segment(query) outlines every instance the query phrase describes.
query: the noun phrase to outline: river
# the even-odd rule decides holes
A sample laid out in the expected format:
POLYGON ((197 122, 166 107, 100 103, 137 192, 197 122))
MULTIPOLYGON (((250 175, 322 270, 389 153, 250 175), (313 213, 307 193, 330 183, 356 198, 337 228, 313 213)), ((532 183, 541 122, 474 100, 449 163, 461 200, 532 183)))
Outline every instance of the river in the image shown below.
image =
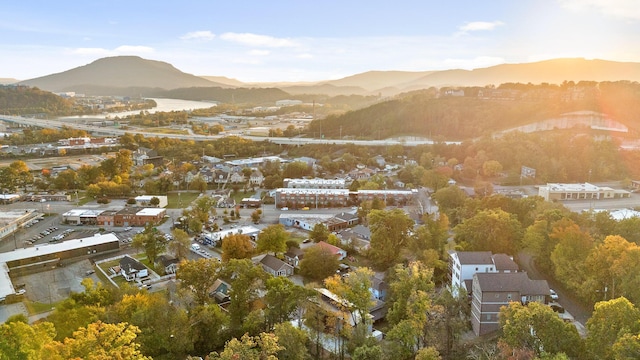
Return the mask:
MULTIPOLYGON (((155 101, 157 105, 156 107, 146 110, 150 113, 189 110, 208 108, 215 106, 218 106, 214 103, 208 102, 177 99, 155 98, 148 98, 155 101)), ((117 116, 121 118, 130 115, 139 114, 141 110, 135 110, 133 111, 118 112, 105 114, 87 115, 63 117, 59 118, 60 120, 67 119, 102 119, 113 118, 117 116)))

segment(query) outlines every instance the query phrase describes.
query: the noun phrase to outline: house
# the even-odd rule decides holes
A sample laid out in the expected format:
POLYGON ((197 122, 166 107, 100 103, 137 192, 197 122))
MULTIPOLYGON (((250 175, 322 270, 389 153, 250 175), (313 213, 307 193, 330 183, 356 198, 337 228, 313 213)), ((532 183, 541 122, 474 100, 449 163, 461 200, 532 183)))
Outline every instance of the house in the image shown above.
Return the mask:
POLYGON ((514 272, 512 273, 477 273, 473 275, 472 286, 471 321, 473 330, 476 336, 481 336, 495 331, 499 329, 499 322, 498 315, 501 307, 508 306, 510 302, 520 302, 524 304, 531 302, 535 302, 544 303, 551 293, 548 284, 546 280, 531 280, 525 272, 514 272))
POLYGON ((294 270, 293 266, 283 261, 272 255, 267 254, 259 262, 262 267, 265 271, 273 276, 288 276, 293 275, 294 270))
POLYGON ((231 173, 229 180, 232 183, 243 183, 247 180, 241 171, 236 171, 231 173))
POLYGON ((322 248, 327 250, 338 257, 338 260, 341 261, 347 256, 347 252, 344 250, 336 246, 330 244, 323 241, 321 241, 315 246, 318 246, 322 248))
POLYGON ((264 181, 264 177, 262 173, 258 170, 253 170, 250 175, 249 182, 251 185, 260 186, 261 186, 264 181))
POLYGON ((358 224, 359 220, 359 217, 354 213, 346 212, 342 212, 336 215, 335 216, 335 217, 346 222, 348 227, 350 227, 358 224))
POLYGON ((141 279, 149 276, 148 269, 141 263, 137 260, 127 255, 126 255, 119 261, 119 265, 121 272, 121 274, 128 282, 141 279))
POLYGON ((352 228, 353 235, 354 234, 360 239, 370 241, 371 237, 371 233, 370 229, 366 226, 360 225, 358 225, 352 228))
POLYGON ((156 266, 157 266, 161 267, 164 271, 165 276, 166 275, 171 274, 175 274, 177 270, 179 262, 179 259, 169 255, 161 255, 156 258, 156 266))
POLYGON ((386 297, 388 289, 388 286, 386 282, 382 279, 376 278, 378 277, 373 276, 371 279, 371 286, 370 290, 372 294, 373 297, 378 300, 384 301, 386 297))
POLYGON ((457 295, 459 289, 464 289, 469 295, 472 290, 472 281, 474 273, 518 272, 518 266, 509 255, 501 254, 492 255, 489 251, 470 252, 460 251, 452 251, 450 255, 449 269, 451 278, 451 286, 453 295, 457 295))
POLYGON ((214 283, 210 289, 209 296, 215 299, 218 304, 222 304, 230 302, 229 293, 232 287, 228 283, 221 279, 217 279, 214 283))
POLYGON ((294 247, 290 247, 286 253, 284 255, 285 261, 294 267, 298 267, 300 262, 302 259, 304 255, 304 251, 301 249, 294 247))

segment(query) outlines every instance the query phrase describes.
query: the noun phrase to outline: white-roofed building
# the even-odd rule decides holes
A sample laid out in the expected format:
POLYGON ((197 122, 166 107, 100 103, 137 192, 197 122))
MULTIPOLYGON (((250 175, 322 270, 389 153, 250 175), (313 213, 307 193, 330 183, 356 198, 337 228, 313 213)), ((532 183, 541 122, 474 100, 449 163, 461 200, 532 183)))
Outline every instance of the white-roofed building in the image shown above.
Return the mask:
POLYGON ((276 190, 275 205, 277 207, 291 207, 296 208, 308 206, 311 207, 332 207, 337 206, 341 207, 346 206, 349 200, 349 189, 307 189, 285 188, 280 188, 276 190))
POLYGON ((119 239, 112 233, 107 234, 97 234, 91 237, 69 240, 59 243, 42 245, 15 250, 8 252, 0 253, 0 299, 3 299, 16 293, 10 280, 9 274, 31 272, 38 269, 48 269, 55 266, 64 261, 73 260, 94 256, 105 253, 119 251, 119 239))
POLYGON ((135 197, 136 204, 137 206, 146 207, 154 207, 165 208, 168 204, 168 197, 163 195, 143 195, 135 197), (151 202, 153 198, 158 198, 159 202, 160 203, 156 206, 152 205, 151 202))
POLYGON ((619 190, 608 187, 601 187, 588 183, 549 183, 545 186, 540 186, 539 189, 538 195, 542 197, 547 201, 581 200, 597 200, 604 199, 629 198, 631 193, 625 190, 619 190))
POLYGON ((244 226, 241 227, 223 230, 207 233, 204 234, 204 243, 207 245, 215 246, 218 242, 229 236, 239 234, 248 235, 252 242, 257 241, 257 237, 261 230, 255 227, 251 226, 244 226))

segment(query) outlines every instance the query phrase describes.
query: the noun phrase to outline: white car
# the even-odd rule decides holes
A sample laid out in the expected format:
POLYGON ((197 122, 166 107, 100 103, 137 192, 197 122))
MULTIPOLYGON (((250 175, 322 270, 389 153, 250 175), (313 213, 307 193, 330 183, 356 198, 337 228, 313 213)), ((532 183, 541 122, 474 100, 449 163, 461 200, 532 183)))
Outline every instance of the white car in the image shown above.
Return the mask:
POLYGON ((550 296, 552 300, 558 300, 559 297, 557 293, 552 289, 550 289, 550 296))

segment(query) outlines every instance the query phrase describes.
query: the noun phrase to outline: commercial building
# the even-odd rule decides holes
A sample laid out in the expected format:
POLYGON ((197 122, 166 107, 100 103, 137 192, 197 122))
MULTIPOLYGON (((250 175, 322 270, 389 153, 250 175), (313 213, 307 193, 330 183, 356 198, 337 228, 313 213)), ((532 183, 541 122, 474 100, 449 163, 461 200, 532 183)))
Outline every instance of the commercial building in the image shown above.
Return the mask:
POLYGON ((601 187, 588 183, 577 184, 549 183, 545 186, 540 186, 539 189, 538 195, 542 197, 547 201, 581 200, 596 200, 607 199, 626 198, 630 197, 630 192, 623 190, 618 190, 608 187, 601 187))
POLYGON ((321 179, 317 178, 311 179, 293 179, 287 178, 283 180, 283 186, 287 188, 310 189, 346 189, 346 183, 344 179, 321 179))
POLYGON ((114 252, 119 250, 119 239, 112 233, 107 234, 97 234, 94 236, 86 238, 69 240, 59 243, 42 245, 14 250, 10 252, 0 253, 0 300, 16 293, 11 281, 9 274, 19 274, 48 269, 66 261, 80 259, 94 256, 105 253, 114 252))

